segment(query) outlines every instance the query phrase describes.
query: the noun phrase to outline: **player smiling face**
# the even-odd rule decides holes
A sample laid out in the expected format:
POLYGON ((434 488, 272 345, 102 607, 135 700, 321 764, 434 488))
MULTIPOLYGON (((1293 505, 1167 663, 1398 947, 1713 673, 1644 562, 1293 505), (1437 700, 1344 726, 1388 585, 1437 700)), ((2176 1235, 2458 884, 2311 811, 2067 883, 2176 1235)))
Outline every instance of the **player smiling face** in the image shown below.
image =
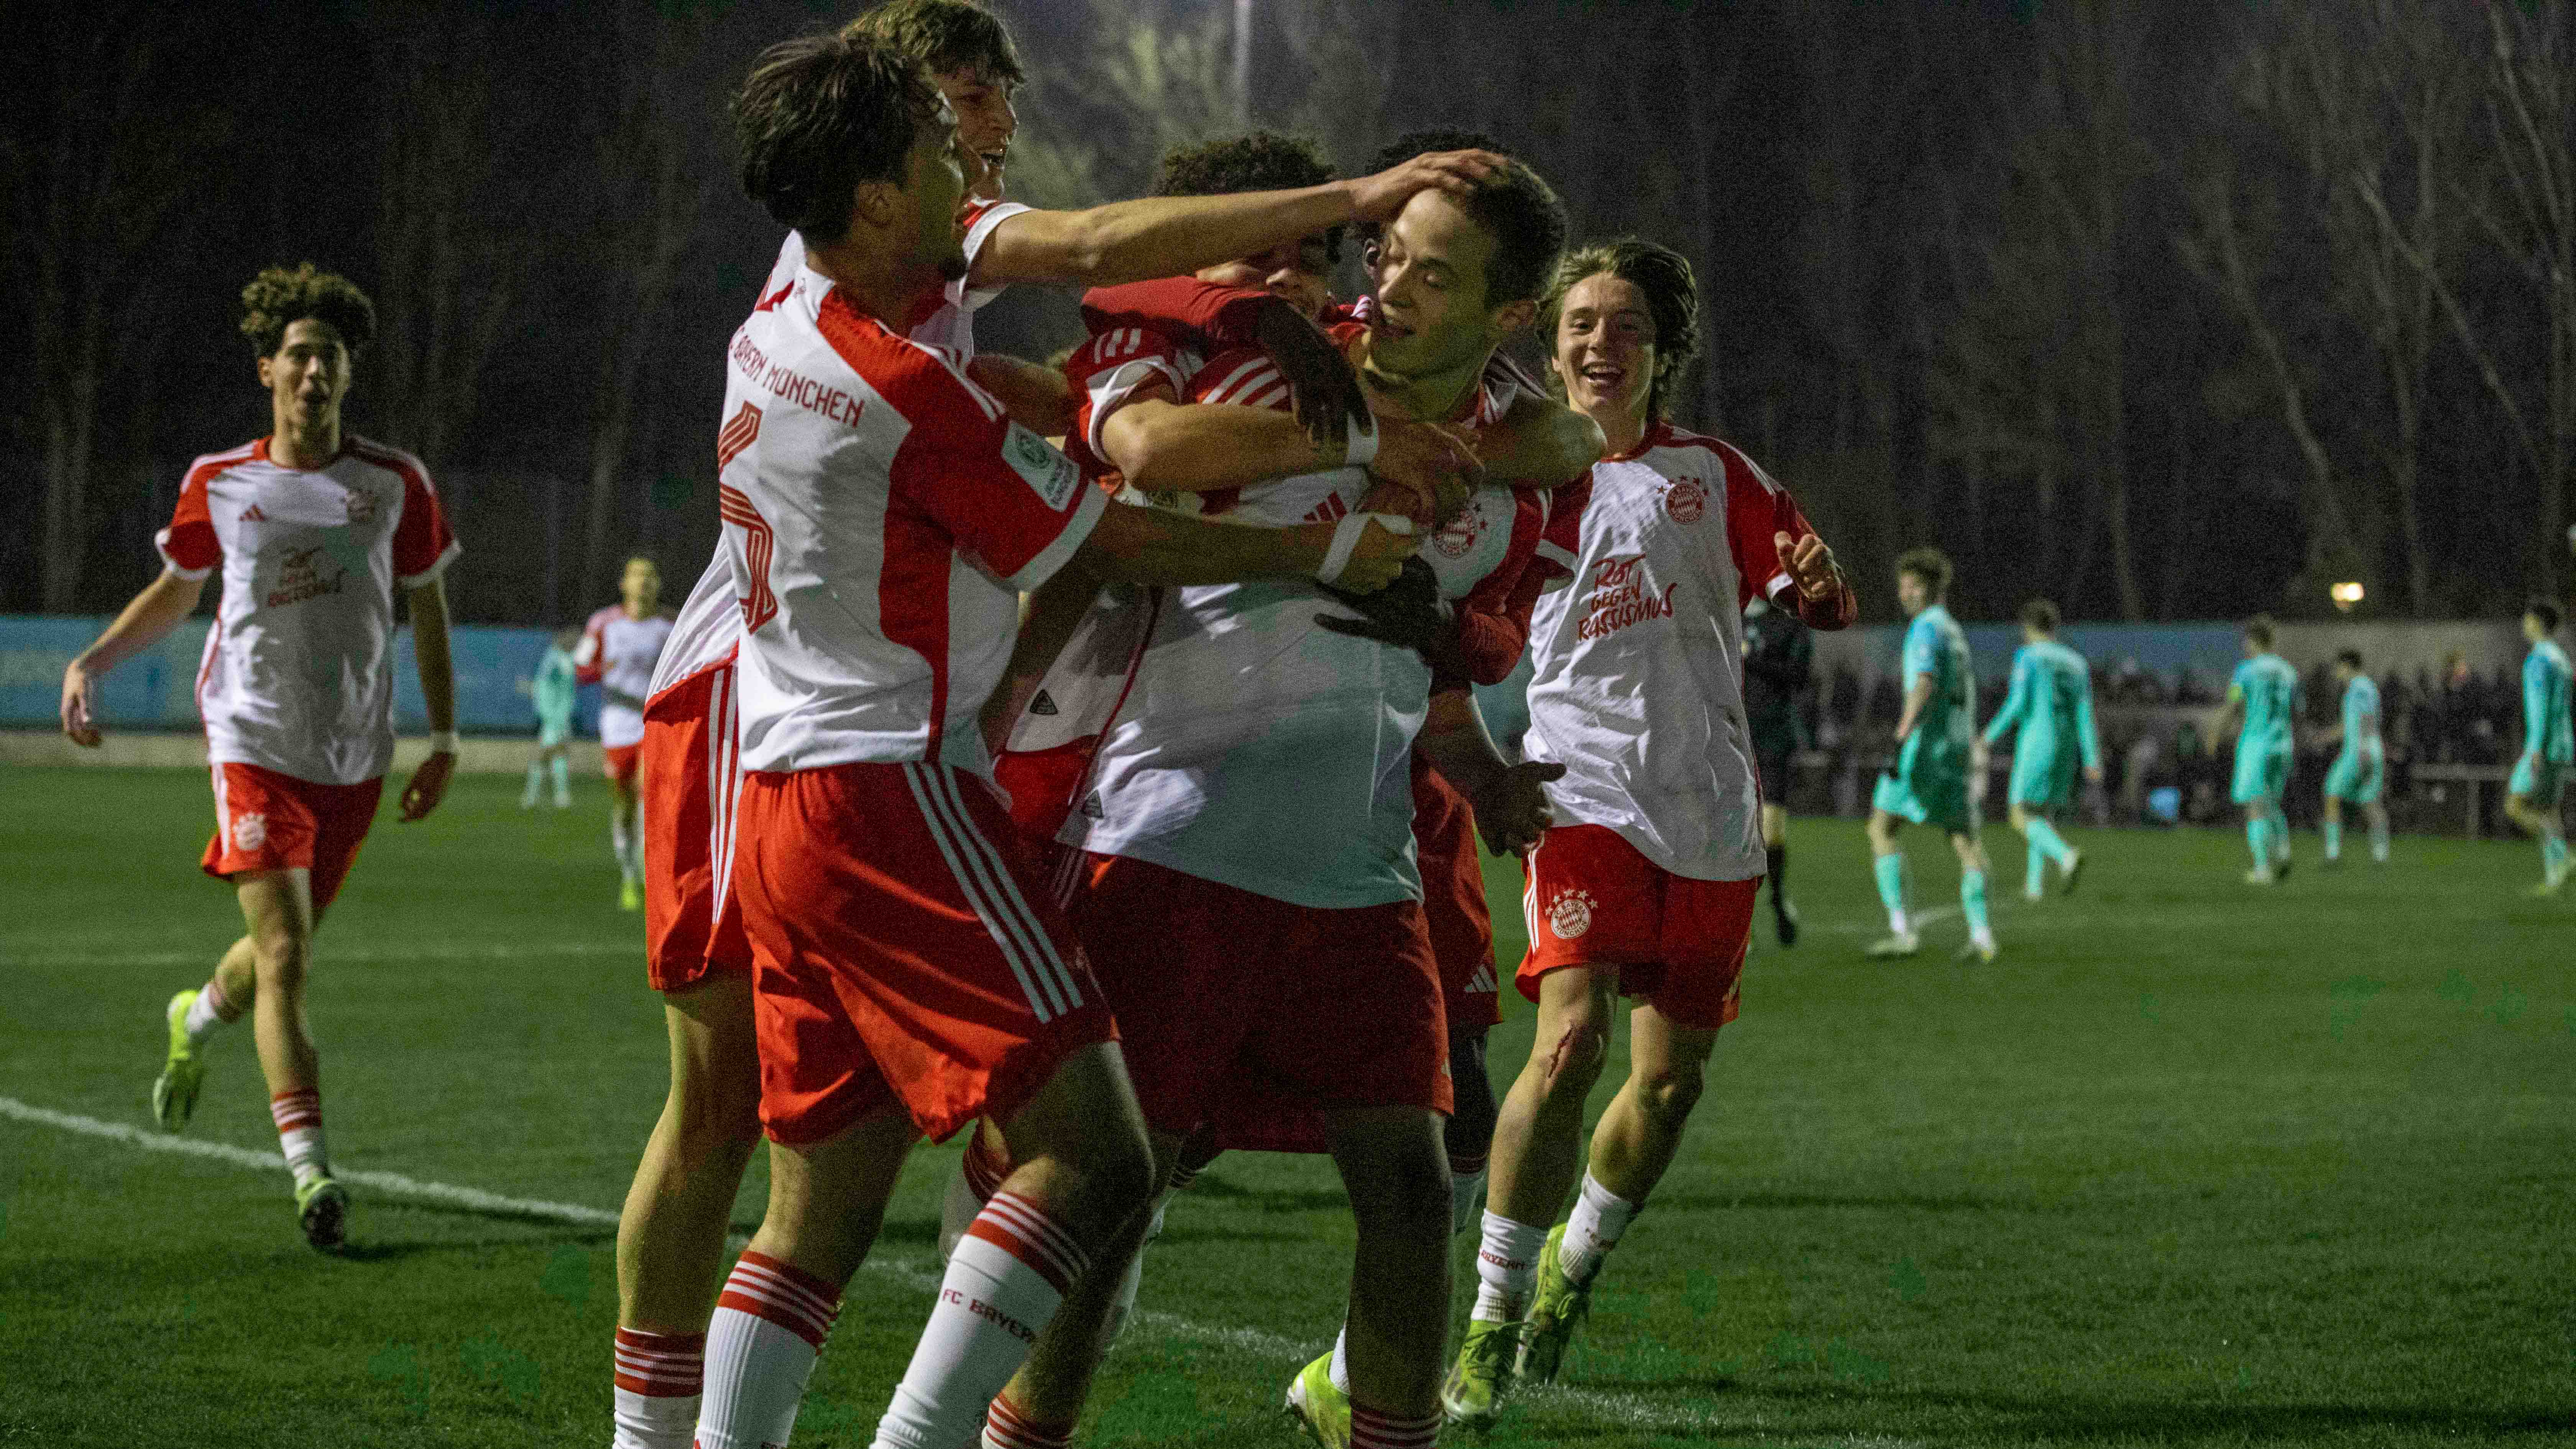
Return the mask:
POLYGON ((1428 189, 1414 197, 1387 228, 1374 253, 1378 301, 1369 318, 1371 365, 1393 374, 1417 376, 1476 364, 1532 318, 1536 304, 1527 299, 1487 305, 1487 277, 1499 240, 1446 194, 1428 189))
POLYGON ((1635 282, 1601 271, 1583 279, 1566 292, 1561 307, 1551 361, 1565 389, 1570 407, 1589 416, 1617 414, 1641 420, 1646 416, 1658 370, 1656 326, 1646 294, 1635 282))
POLYGON ((351 374, 350 351, 337 327, 318 317, 302 317, 287 325, 277 351, 259 359, 259 377, 272 394, 275 416, 302 431, 335 428, 351 374))
POLYGON ((1019 125, 1012 99, 1013 85, 980 67, 967 67, 933 74, 933 82, 954 113, 959 147, 966 167, 966 194, 980 201, 1003 200, 1008 149, 1019 125))

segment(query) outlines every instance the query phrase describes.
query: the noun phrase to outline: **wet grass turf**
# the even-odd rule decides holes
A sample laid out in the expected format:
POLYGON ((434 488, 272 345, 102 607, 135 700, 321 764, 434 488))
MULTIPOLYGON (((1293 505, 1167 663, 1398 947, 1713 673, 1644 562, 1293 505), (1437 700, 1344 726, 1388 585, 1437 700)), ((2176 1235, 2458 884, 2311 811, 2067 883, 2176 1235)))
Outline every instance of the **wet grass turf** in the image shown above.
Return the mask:
MULTIPOLYGON (((2576 901, 2525 901, 2537 854, 2528 844, 2400 839, 2395 866, 2318 872, 2312 835, 2290 883, 2266 894, 2239 885, 2243 845, 2233 834, 2074 833, 2095 858, 2078 898, 1999 905, 2000 963, 1955 966, 1956 916, 1932 924, 1915 962, 1862 960, 1879 919, 1855 826, 1798 821, 1791 876, 1809 931, 1794 952, 1760 944, 1685 1155, 1610 1266, 1563 1388, 1523 1395, 1491 1444, 2567 1443, 2576 1395, 2576 901)), ((285 1178, 0 1119, 0 1445, 603 1445, 614 1234, 359 1193, 349 1255, 313 1255, 294 1233, 285 1178)), ((567 814, 516 810, 517 780, 470 776, 429 823, 379 826, 321 940, 312 999, 335 1163, 613 1211, 666 1083, 658 1002, 641 986, 635 918, 616 911, 598 784, 567 814)), ((168 993, 199 982, 239 917, 193 863, 212 819, 201 772, 0 770, 0 1097, 143 1126, 168 993)), ((1085 1443, 1275 1446, 1296 1442, 1274 1410, 1288 1375, 1328 1342, 1345 1290, 1349 1223, 1321 1160, 1232 1156, 1177 1205, 1147 1269, 1145 1309, 1103 1373, 1085 1443)), ((864 1446, 925 1310, 937 1197, 954 1152, 926 1147, 907 1170, 875 1266, 858 1277, 799 1426, 798 1444, 864 1446)), ((220 1037, 192 1137, 273 1150, 247 1030, 220 1037)), ((1926 904, 1948 904, 1956 874, 1939 842, 1917 833, 1915 879, 1926 904)), ((1505 1084, 1528 1048, 1530 1008, 1514 998, 1492 1055, 1505 1084)), ((1518 955, 1517 876, 1492 873, 1505 961, 1518 955)), ((2019 842, 1995 829, 1999 885, 2018 880, 2019 842)), ((757 1166, 736 1211, 747 1231, 763 1198, 757 1166)))

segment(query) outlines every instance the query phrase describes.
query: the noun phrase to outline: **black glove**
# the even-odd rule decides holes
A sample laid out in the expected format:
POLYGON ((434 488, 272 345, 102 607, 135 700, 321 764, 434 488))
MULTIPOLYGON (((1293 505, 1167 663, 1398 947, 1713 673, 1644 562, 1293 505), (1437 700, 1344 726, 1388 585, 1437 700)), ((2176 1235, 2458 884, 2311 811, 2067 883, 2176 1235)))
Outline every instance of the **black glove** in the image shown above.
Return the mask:
POLYGON ((1328 630, 1417 651, 1435 672, 1464 674, 1463 663, 1457 659, 1455 617, 1451 605, 1440 597, 1437 579, 1428 564, 1419 558, 1406 559, 1395 581, 1380 591, 1362 596, 1321 584, 1324 593, 1362 616, 1358 621, 1331 614, 1318 614, 1317 623, 1328 630))

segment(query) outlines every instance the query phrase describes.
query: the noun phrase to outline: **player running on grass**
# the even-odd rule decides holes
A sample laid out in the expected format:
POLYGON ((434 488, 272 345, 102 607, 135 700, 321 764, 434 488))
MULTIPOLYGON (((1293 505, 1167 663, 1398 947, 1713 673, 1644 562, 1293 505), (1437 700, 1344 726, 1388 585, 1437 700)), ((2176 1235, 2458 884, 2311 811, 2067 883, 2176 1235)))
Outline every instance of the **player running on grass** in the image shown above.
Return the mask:
POLYGON ((2389 850, 2389 816, 2381 798, 2385 769, 2379 689, 2363 669, 2360 653, 2348 648, 2337 653, 2335 675, 2343 687, 2339 725, 2327 736, 2338 741, 2341 747, 2324 780, 2322 807, 2324 862, 2329 868, 2340 863, 2342 808, 2347 801, 2363 808, 2368 826, 2370 850, 2374 863, 2386 864, 2389 850))
POLYGON ((1479 1292, 1441 1403, 1452 1423, 1490 1425, 1516 1377, 1554 1378, 1606 1255, 1672 1162, 1720 1028, 1733 1019, 1763 863, 1758 784, 1742 705, 1742 605, 1764 597, 1822 629, 1848 626, 1857 600, 1791 497, 1732 445, 1675 428, 1662 415, 1698 340, 1696 283, 1687 260, 1658 244, 1627 240, 1582 249, 1560 263, 1546 297, 1554 371, 1570 402, 1602 427, 1613 453, 1592 468, 1572 588, 1542 596, 1532 620, 1529 756, 1567 771, 1547 788, 1555 821, 1526 860, 1530 946, 1515 983, 1540 1009, 1531 1055, 1500 1109, 1478 1262, 1479 1292), (1582 1153, 1584 1104, 1606 1058, 1616 997, 1632 996, 1630 1072, 1582 1153), (1569 1221, 1556 1221, 1579 1176, 1580 1193, 1569 1221))
POLYGON ((1877 890, 1888 914, 1890 935, 1867 948, 1873 958, 1915 955, 1921 945, 1908 915, 1905 859, 1897 838, 1903 823, 1933 824, 1945 832, 1960 862, 1962 911, 1970 935, 1959 956, 1992 962, 1998 950, 1988 911, 1989 860, 1980 838, 1980 819, 1971 781, 1984 766, 1973 723, 1975 685, 1967 639, 1942 602, 1954 574, 1949 558, 1935 547, 1911 549, 1897 560, 1898 597, 1910 621, 1903 645, 1905 703, 1896 731, 1897 760, 1876 782, 1868 828, 1877 890))
POLYGON ((2530 892, 2541 897, 2558 894, 2570 874, 2569 853, 2563 831, 2563 793, 2576 758, 2576 725, 2571 725, 2571 667, 2568 654, 2553 636, 2563 617, 2553 600, 2536 596, 2528 602, 2522 621, 2523 633, 2532 646, 2523 669, 2525 744, 2510 779, 2506 811, 2516 824, 2540 839, 2545 876, 2530 892))
POLYGON ((611 845, 620 873, 620 907, 629 911, 642 909, 643 846, 640 810, 644 785, 640 780, 644 706, 660 655, 673 628, 673 617, 660 607, 661 578, 655 561, 641 555, 627 560, 620 581, 621 602, 599 609, 588 619, 574 657, 580 682, 599 684, 603 695, 599 718, 604 770, 611 787, 611 845))
POLYGON ((2025 645, 2016 652, 2005 701, 1985 731, 1971 766, 1976 779, 1985 777, 1984 755, 2008 733, 2017 732, 2008 796, 2011 826, 2024 836, 2027 846, 2024 899, 2041 900, 2049 863, 2062 872, 2061 891, 2074 891, 2084 862, 2084 855, 2066 842, 2049 816, 2074 804, 2078 766, 2085 781, 2098 783, 2104 778, 2087 662, 2081 654, 2056 640, 2060 612, 2052 601, 2041 599, 2026 604, 2020 614, 2025 645))
MULTIPOLYGON (((917 1128, 939 1135, 990 1109, 1027 1158, 972 1231, 880 1437, 891 1444, 959 1444, 974 1432, 1088 1245, 1142 1199, 1148 1160, 1097 991, 1025 874, 983 770, 975 717, 1003 663, 1021 590, 1065 563, 1147 581, 1342 570, 1382 582, 1412 543, 1364 520, 1263 535, 1113 507, 960 373, 958 355, 897 336, 887 322, 916 324, 969 269, 951 219, 962 190, 945 107, 906 53, 862 35, 793 41, 766 54, 737 101, 746 188, 803 235, 793 283, 767 296, 737 337, 721 443, 727 551, 740 580, 741 668, 711 675, 740 694, 738 731, 700 727, 718 773, 734 890, 715 929, 734 919, 760 962, 761 1110, 774 1140, 771 1211, 723 1292, 708 1339, 621 1329, 619 1409, 632 1442, 678 1442, 667 1406, 712 1350, 720 1364, 696 1426, 707 1448, 784 1441, 842 1285, 867 1249, 894 1171, 917 1128), (808 533, 822 489, 858 499, 808 533)), ((751 1059, 735 986, 671 1004, 680 1069, 627 1218, 665 1266, 635 1273, 632 1296, 704 1302, 741 1156, 732 1153, 721 1196, 705 1190, 708 1165, 664 1154, 691 1124, 681 1097, 695 1077, 698 1109, 730 1107, 751 1059)), ((1181 247, 1167 226, 1222 236, 1247 217, 1349 210, 1365 184, 1312 196, 1248 198, 1199 210, 1148 207, 1131 235, 1156 252, 1181 247)), ((655 969, 740 982, 729 961, 665 959, 657 939, 655 969)))
POLYGON ((2245 809, 2247 836, 2253 865, 2244 878, 2248 884, 2269 885, 2288 875, 2292 862, 2287 821, 2280 808, 2293 760, 2293 725, 2301 689, 2296 669, 2274 652, 2275 626, 2268 616, 2256 616, 2243 627, 2243 649, 2246 656, 2232 678, 2213 736, 2224 734, 2230 723, 2242 721, 2235 748, 2232 799, 2245 809))
POLYGON ((536 807, 545 777, 551 773, 554 806, 559 809, 570 807, 568 752, 577 700, 578 674, 572 651, 579 637, 577 632, 566 628, 551 639, 530 682, 531 703, 539 726, 538 746, 532 756, 520 804, 523 810, 536 807))
POLYGON ((152 1092, 155 1117, 169 1131, 188 1122, 202 1087, 205 1038, 248 1010, 303 1234, 318 1249, 345 1241, 348 1194, 332 1177, 323 1139, 318 1054, 305 1022, 304 993, 316 928, 343 884, 374 816, 393 749, 395 595, 407 602, 432 751, 401 794, 401 820, 420 820, 439 804, 455 761, 453 690, 442 573, 458 552, 419 460, 344 432, 340 413, 352 380, 352 357, 373 335, 373 305, 352 283, 308 265, 263 270, 244 291, 243 331, 252 339, 273 415, 270 435, 191 465, 170 524, 155 539, 166 568, 64 672, 62 728, 80 746, 99 744, 95 683, 118 663, 149 647, 194 610, 209 575, 221 569, 220 603, 197 682, 219 827, 203 854, 203 870, 234 885, 248 931, 225 952, 207 985, 169 1000, 167 1060, 152 1092))

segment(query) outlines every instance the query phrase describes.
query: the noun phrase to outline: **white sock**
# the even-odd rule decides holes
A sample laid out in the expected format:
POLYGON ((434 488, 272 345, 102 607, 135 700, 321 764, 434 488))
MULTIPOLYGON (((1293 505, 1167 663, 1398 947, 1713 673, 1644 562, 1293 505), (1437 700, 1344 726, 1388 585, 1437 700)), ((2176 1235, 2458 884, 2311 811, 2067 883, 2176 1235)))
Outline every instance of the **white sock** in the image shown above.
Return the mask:
POLYGON ((272 1096, 272 1116, 279 1133, 284 1157, 299 1187, 313 1178, 329 1176, 318 1089, 305 1089, 272 1096))
POLYGON ((628 812, 621 808, 612 811, 611 830, 613 854, 617 861, 622 878, 630 882, 640 879, 640 862, 635 859, 635 842, 628 812))
POLYGON ((705 1334, 663 1334, 621 1327, 615 1332, 612 1449, 691 1449, 701 1406, 706 1340, 705 1334))
POLYGON ((1328 1372, 1329 1378, 1334 1387, 1346 1396, 1350 1393, 1347 1360, 1347 1324, 1337 1334, 1333 1347, 1328 1372))
POLYGON ((1087 1270, 1088 1254, 1066 1231, 1022 1195, 997 1192, 955 1247, 912 1360, 874 1437, 875 1449, 954 1449, 980 1433, 993 1402, 1027 1357, 1031 1343, 1057 1311, 1069 1286, 1087 1270))
POLYGON ((1481 1285, 1471 1316, 1474 1320, 1509 1322, 1525 1318, 1535 1286, 1538 1262, 1550 1225, 1533 1225, 1510 1220, 1487 1210, 1482 1217, 1482 1239, 1476 1265, 1481 1285))
POLYGON ((788 1443, 807 1382, 840 1308, 839 1293, 823 1281, 769 1256, 746 1250, 719 1295, 707 1338, 704 1392, 695 1438, 697 1449, 755 1449, 788 1443))
POLYGON ((1479 1208, 1486 1185, 1487 1171, 1481 1169, 1465 1174, 1452 1173, 1452 1208, 1451 1231, 1453 1237, 1465 1231, 1476 1222, 1479 1208))
POLYGON ((1633 1204, 1604 1188, 1587 1170, 1560 1249, 1560 1263, 1567 1279, 1579 1287, 1595 1277, 1610 1248, 1615 1245, 1643 1204, 1633 1204))
POLYGON ((217 1027, 228 1022, 224 1013, 228 1003, 217 980, 212 979, 197 993, 185 1014, 183 1026, 192 1046, 199 1044, 217 1027))

